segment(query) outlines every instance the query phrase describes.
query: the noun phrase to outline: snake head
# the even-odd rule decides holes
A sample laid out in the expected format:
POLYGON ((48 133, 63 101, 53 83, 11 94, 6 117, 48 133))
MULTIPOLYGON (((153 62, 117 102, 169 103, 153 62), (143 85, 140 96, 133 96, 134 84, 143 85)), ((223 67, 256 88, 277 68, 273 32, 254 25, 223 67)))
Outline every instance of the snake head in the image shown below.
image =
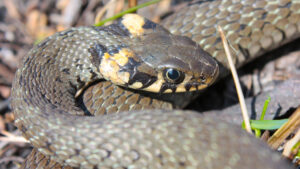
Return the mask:
POLYGON ((182 92, 200 90, 205 88, 214 82, 218 75, 219 68, 216 61, 196 43, 187 37, 174 35, 169 33, 167 34, 156 31, 150 34, 145 35, 142 39, 143 43, 148 45, 138 46, 133 47, 140 59, 144 61, 145 65, 152 67, 155 71, 157 79, 153 84, 143 90, 166 93, 175 92, 182 92))
MULTIPOLYGON (((120 85, 135 89, 140 89, 151 92, 158 92, 162 93, 194 91, 203 89, 210 85, 218 77, 218 65, 216 61, 196 43, 187 37, 174 35, 161 26, 138 15, 130 14, 123 17, 119 23, 120 27, 128 32, 130 38, 127 42, 127 46, 118 50, 119 52, 112 57, 108 55, 106 58, 113 59, 117 66, 113 69, 106 69, 109 70, 116 70, 116 72, 107 71, 105 74, 114 74, 110 77, 106 78, 120 85)), ((102 59, 103 67, 105 67, 105 60, 102 59)))

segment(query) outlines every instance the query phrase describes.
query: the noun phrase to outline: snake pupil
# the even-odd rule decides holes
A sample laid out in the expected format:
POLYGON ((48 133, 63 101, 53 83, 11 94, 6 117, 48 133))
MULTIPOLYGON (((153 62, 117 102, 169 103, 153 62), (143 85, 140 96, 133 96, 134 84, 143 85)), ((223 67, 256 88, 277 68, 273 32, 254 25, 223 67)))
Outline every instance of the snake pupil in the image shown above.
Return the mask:
POLYGON ((167 72, 167 75, 170 79, 175 80, 178 78, 179 78, 179 72, 178 71, 173 69, 169 69, 167 72))
POLYGON ((173 83, 179 83, 183 81, 184 79, 184 74, 182 72, 172 68, 169 68, 164 70, 164 74, 166 81, 173 83))

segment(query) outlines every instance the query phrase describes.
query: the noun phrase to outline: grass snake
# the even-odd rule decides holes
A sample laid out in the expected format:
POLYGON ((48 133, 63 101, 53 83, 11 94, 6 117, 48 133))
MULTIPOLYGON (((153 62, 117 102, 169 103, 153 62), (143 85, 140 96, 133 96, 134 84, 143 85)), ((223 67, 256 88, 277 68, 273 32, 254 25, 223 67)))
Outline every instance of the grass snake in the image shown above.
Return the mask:
POLYGON ((218 75, 222 76, 227 65, 222 45, 215 26, 220 25, 225 31, 235 57, 236 66, 240 66, 246 62, 300 36, 300 0, 250 0, 193 2, 163 21, 163 27, 135 14, 126 15, 116 23, 105 27, 79 27, 56 33, 34 47, 24 59, 16 74, 12 90, 12 107, 15 114, 15 124, 35 148, 24 164, 23 168, 121 168, 125 169, 142 168, 179 168, 248 169, 252 168, 279 169, 292 167, 270 150, 262 143, 235 126, 225 122, 219 117, 199 114, 191 111, 183 111, 175 108, 182 108, 189 100, 189 93, 205 88, 215 81, 218 75), (85 88, 97 81, 93 87, 85 88), (84 96, 78 97, 84 91, 84 96))

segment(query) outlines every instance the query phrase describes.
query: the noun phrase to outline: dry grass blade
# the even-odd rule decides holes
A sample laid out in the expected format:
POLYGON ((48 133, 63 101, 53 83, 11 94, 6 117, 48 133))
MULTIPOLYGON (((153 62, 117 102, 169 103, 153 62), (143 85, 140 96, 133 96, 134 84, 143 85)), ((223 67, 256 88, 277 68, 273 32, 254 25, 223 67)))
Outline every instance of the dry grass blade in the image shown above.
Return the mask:
POLYGON ((294 145, 296 145, 300 140, 300 129, 299 129, 294 137, 285 144, 284 150, 282 154, 284 155, 282 156, 288 157, 293 156, 292 153, 294 145))
POLYGON ((286 123, 280 128, 268 139, 268 143, 273 149, 277 149, 284 140, 296 129, 300 127, 300 107, 298 107, 291 117, 289 119, 287 123, 286 123))
POLYGON ((218 30, 221 36, 221 37, 225 51, 227 58, 231 71, 236 88, 236 89, 238 96, 242 112, 243 117, 245 124, 246 131, 252 134, 249 117, 248 115, 246 106, 244 97, 238 77, 237 72, 233 63, 232 58, 228 45, 226 38, 222 29, 219 25, 218 28, 218 30))

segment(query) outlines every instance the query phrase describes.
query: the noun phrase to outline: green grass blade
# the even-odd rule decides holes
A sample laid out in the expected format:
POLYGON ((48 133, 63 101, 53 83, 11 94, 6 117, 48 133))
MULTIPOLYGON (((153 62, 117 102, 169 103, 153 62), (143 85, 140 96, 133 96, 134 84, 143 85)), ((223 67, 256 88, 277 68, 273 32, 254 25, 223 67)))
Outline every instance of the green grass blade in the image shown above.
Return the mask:
POLYGON ((261 120, 263 120, 265 116, 269 103, 271 99, 269 96, 268 99, 265 101, 262 112, 260 119, 261 120))
POLYGON ((114 16, 103 20, 93 25, 96 26, 101 26, 105 24, 107 22, 112 21, 119 18, 128 13, 130 13, 134 12, 139 9, 145 7, 159 2, 160 1, 162 0, 151 0, 151 1, 144 3, 128 9, 115 15, 114 16))
MULTIPOLYGON (((253 129, 270 130, 274 130, 279 128, 285 123, 289 120, 287 119, 284 119, 280 120, 250 120, 252 130, 253 129)), ((244 121, 242 124, 242 128, 244 128, 244 121)))
POLYGON ((261 134, 261 130, 257 129, 254 129, 255 133, 255 136, 258 138, 260 138, 261 134))

